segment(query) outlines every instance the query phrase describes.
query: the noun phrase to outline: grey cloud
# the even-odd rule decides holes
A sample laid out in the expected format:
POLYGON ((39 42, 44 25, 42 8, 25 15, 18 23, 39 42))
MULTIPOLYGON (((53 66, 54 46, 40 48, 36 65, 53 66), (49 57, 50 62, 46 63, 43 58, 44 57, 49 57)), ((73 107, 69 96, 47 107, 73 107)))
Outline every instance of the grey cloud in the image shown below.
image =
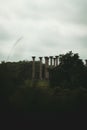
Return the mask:
POLYGON ((41 55, 45 55, 55 54, 55 52, 62 52, 60 53, 73 49, 71 50, 77 51, 81 53, 81 57, 86 57, 86 52, 87 30, 86 32, 87 24, 87 19, 86 15, 87 9, 87 1, 85 0, 52 0, 54 1, 46 0, 14 0, 16 1, 10 0, 7 1, 5 0, 2 1, 0 0, 0 46, 0 50, 2 50, 0 56, 0 60, 3 59, 3 56, 6 56, 8 52, 7 53, 6 48, 9 49, 16 39, 17 39, 21 36, 25 37, 23 41, 20 42, 22 43, 18 45, 14 51, 13 55, 11 56, 11 60, 18 60, 25 58, 29 58, 29 56, 33 55, 37 55, 37 56, 41 55), (5 45, 3 47, 2 43, 3 44, 5 45))
POLYGON ((0 41, 8 41, 12 39, 12 35, 10 35, 8 31, 2 26, 0 26, 0 41))
POLYGON ((86 37, 82 37, 78 38, 78 42, 80 46, 84 49, 87 49, 87 35, 86 37))
POLYGON ((45 3, 44 1, 43 6, 40 2, 40 4, 36 3, 31 3, 27 4, 25 8, 26 8, 26 9, 22 11, 22 10, 20 11, 19 9, 19 15, 24 18, 39 19, 54 19, 52 18, 59 20, 65 20, 65 22, 69 22, 73 23, 72 22, 80 24, 85 24, 87 23, 86 10, 87 12, 86 5, 87 7, 87 2, 86 0, 82 1, 75 0, 75 1, 70 0, 68 1, 69 0, 63 1, 65 0, 59 1, 55 0, 51 2, 50 1, 49 1, 45 3), (50 4, 48 3, 50 2, 50 4))

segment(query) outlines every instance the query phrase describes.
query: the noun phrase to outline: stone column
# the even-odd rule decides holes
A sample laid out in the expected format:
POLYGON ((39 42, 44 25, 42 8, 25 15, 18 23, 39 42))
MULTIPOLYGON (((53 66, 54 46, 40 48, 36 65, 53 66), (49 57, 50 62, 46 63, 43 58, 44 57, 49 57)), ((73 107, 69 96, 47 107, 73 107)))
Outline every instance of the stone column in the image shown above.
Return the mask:
POLYGON ((87 67, 87 60, 85 60, 85 64, 87 67))
POLYGON ((49 79, 49 74, 48 70, 49 62, 49 58, 47 57, 45 57, 45 79, 49 79))
POLYGON ((55 64, 56 58, 52 58, 54 59, 54 66, 55 68, 55 64))
POLYGON ((40 61, 40 70, 39 77, 41 81, 42 79, 42 57, 39 57, 40 61))
POLYGON ((54 56, 56 57, 56 66, 58 66, 58 56, 54 56))
POLYGON ((52 69, 52 62, 53 56, 50 56, 50 66, 52 69))
POLYGON ((35 56, 33 56, 32 59, 33 60, 32 67, 32 79, 35 79, 35 56))

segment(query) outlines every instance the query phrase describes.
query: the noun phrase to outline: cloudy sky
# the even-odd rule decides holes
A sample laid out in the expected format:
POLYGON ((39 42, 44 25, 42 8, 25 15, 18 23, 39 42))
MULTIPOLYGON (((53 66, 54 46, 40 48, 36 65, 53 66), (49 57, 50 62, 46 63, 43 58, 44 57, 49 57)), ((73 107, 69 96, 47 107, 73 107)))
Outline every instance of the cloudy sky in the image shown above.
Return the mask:
POLYGON ((12 61, 25 60, 31 60, 31 56, 33 55, 40 56, 46 56, 53 55, 53 56, 65 53, 71 50, 75 53, 79 53, 80 57, 80 58, 85 59, 87 58, 87 0, 0 0, 0 61, 4 61, 8 60, 12 61))

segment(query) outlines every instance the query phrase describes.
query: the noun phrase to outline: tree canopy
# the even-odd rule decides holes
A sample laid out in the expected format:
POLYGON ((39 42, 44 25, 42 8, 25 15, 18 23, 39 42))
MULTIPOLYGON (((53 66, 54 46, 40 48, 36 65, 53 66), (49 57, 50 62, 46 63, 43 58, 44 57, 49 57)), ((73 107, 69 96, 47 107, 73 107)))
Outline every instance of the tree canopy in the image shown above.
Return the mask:
POLYGON ((59 55, 59 62, 60 60, 59 66, 58 66, 55 68, 51 70, 50 71, 50 82, 52 86, 56 86, 67 87, 83 87, 81 86, 86 87, 87 85, 86 79, 87 73, 87 68, 84 64, 82 60, 80 59, 78 54, 76 52, 75 54, 71 51, 65 54, 59 55))

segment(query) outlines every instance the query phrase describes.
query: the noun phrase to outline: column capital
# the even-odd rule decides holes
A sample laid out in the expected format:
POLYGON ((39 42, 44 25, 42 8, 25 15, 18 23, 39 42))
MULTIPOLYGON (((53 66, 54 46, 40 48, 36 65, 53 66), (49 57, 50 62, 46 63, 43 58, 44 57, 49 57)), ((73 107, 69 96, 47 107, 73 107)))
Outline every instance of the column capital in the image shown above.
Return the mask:
POLYGON ((33 61, 36 57, 34 56, 32 56, 33 61))
POLYGON ((54 60, 57 58, 53 57, 54 60))
POLYGON ((47 56, 43 57, 46 59, 49 59, 49 57, 47 56))
POLYGON ((55 58, 58 58, 60 56, 55 56, 55 58))
POLYGON ((48 57, 51 59, 54 57, 52 56, 48 57))
POLYGON ((41 61, 43 57, 39 57, 39 58, 41 61))

